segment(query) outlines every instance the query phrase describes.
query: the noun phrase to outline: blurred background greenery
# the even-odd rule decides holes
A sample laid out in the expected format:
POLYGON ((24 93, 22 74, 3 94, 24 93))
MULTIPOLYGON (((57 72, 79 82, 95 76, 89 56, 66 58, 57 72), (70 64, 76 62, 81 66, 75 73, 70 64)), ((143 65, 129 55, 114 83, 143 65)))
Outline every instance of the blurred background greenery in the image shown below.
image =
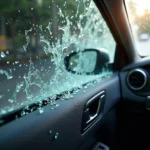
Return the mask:
MULTIPOLYGON (((4 54, 9 53, 6 60, 3 56, 0 61, 6 63, 6 61, 11 61, 26 59, 30 57, 36 58, 37 56, 46 57, 43 50, 43 46, 41 45, 39 37, 40 37, 41 33, 52 45, 56 43, 58 38, 59 40, 63 33, 58 29, 66 24, 66 19, 67 17, 72 24, 71 27, 72 33, 78 33, 77 21, 79 20, 80 14, 84 12, 84 5, 89 5, 89 1, 84 2, 72 0, 68 0, 64 1, 60 0, 5 0, 0 2, 0 51, 4 53, 4 54), (30 41, 27 47, 26 52, 23 49, 23 45, 27 44, 30 38, 30 41), (50 27, 51 35, 46 29, 49 23, 50 27), (28 40, 26 36, 28 32, 29 39, 28 40)), ((83 23, 84 25, 84 20, 83 23)))

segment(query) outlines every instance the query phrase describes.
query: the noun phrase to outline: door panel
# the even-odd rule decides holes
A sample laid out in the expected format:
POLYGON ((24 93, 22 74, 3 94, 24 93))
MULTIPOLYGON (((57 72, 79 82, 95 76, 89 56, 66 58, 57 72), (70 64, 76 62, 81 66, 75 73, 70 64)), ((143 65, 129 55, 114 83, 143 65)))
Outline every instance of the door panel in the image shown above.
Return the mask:
MULTIPOLYGON (((10 149, 19 149, 23 150, 38 149, 54 149, 52 150, 65 149, 71 150, 78 149, 89 149, 99 136, 101 137, 102 132, 98 132, 101 126, 103 126, 105 118, 110 110, 116 106, 120 99, 120 87, 118 74, 114 74, 110 79, 106 79, 102 82, 83 90, 86 92, 82 91, 69 100, 57 101, 61 105, 56 109, 52 110, 50 105, 44 106, 44 112, 42 115, 37 111, 31 113, 27 115, 8 123, 1 126, 0 131, 0 148, 1 150, 5 149, 9 150, 10 149), (92 97, 103 90, 107 91, 106 92, 106 97, 105 101, 104 110, 101 115, 91 127, 82 134, 81 133, 82 116, 83 116, 84 107, 87 101, 92 97)), ((112 118, 108 117, 109 119, 112 120, 112 118)), ((104 135, 107 136, 109 135, 104 135)))

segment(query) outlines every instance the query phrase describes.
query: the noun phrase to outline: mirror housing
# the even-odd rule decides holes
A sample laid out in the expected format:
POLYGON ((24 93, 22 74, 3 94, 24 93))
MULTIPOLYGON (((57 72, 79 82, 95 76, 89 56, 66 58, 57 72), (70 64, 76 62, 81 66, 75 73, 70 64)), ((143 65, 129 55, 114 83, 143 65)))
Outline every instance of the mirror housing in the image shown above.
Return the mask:
POLYGON ((98 74, 102 72, 104 68, 105 69, 108 69, 108 64, 110 60, 109 57, 108 51, 104 49, 85 49, 85 50, 77 52, 73 52, 68 55, 64 58, 64 63, 67 71, 68 71, 75 74, 88 74, 86 75, 94 74, 98 74))

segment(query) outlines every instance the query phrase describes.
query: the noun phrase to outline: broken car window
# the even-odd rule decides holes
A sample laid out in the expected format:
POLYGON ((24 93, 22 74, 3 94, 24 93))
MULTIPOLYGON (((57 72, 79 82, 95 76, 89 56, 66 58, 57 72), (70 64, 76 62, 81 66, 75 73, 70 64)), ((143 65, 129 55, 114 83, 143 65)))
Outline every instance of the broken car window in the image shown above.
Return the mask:
MULTIPOLYGON (((57 0, 9 0, 0 2, 0 115, 3 115, 23 107, 29 110, 29 106, 34 103, 38 103, 40 107, 41 102, 44 100, 50 99, 49 103, 55 107, 59 107, 55 100, 60 94, 59 98, 63 100, 72 98, 74 93, 76 93, 90 85, 101 81, 104 77, 108 77, 112 74, 112 70, 106 67, 109 63, 113 63, 116 44, 107 25, 93 1, 89 0, 71 0, 67 1, 57 0), (90 51, 89 49, 95 49, 103 51, 103 54, 107 52, 109 56, 109 60, 105 66, 98 74, 94 74, 95 67, 98 62, 98 53, 90 51), (79 70, 79 73, 67 70, 64 62, 65 58, 74 52, 78 54, 69 60, 71 67, 74 71, 79 70), (85 53, 85 49, 89 50, 89 52, 85 53), (79 58, 80 62, 75 60, 79 58)), ((43 114, 43 109, 39 108, 39 112, 43 114)))

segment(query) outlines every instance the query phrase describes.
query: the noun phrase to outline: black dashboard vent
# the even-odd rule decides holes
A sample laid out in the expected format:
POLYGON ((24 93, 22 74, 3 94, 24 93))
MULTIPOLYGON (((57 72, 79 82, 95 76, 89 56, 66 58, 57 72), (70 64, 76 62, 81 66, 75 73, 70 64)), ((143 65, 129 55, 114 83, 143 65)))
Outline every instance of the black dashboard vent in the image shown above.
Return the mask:
POLYGON ((147 82, 147 74, 141 69, 136 69, 132 70, 128 73, 127 78, 127 83, 130 89, 135 90, 140 90, 144 88, 147 82))

